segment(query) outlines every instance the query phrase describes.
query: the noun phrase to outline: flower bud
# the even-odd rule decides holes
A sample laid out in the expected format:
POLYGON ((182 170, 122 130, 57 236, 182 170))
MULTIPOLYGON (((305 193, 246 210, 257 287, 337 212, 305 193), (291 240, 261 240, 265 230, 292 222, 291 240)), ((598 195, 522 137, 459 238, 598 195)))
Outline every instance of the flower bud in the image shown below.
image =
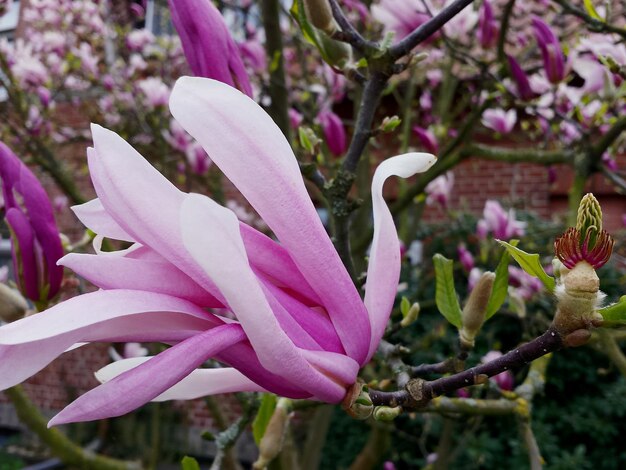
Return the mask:
POLYGON ((459 333, 460 339, 462 346, 470 348, 474 346, 474 340, 484 321, 489 298, 490 298, 495 278, 495 273, 485 271, 472 291, 468 300, 462 312, 462 327, 459 333))
POLYGON ((9 323, 20 319, 24 317, 28 309, 28 305, 26 301, 18 291, 9 287, 6 284, 0 283, 0 320, 9 323))
POLYGON ((288 399, 280 398, 268 424, 265 432, 259 444, 259 457, 253 465, 253 469, 265 469, 270 462, 279 454, 282 449, 285 435, 289 419, 289 408, 290 404, 288 399))
POLYGON ((390 422, 400 415, 402 411, 402 407, 397 407, 379 406, 374 408, 373 415, 374 419, 378 421, 390 422))
POLYGON ((410 325, 417 320, 420 312, 420 305, 418 302, 414 302, 400 323, 401 327, 405 328, 410 325))
POLYGON ((338 30, 338 26, 333 17, 331 8, 328 0, 304 0, 304 4, 307 16, 313 26, 325 32, 326 34, 331 35, 338 30))
POLYGON ((373 406, 365 384, 359 381, 355 383, 348 389, 345 397, 341 404, 343 409, 352 417, 356 419, 363 420, 367 419, 372 414, 373 406))

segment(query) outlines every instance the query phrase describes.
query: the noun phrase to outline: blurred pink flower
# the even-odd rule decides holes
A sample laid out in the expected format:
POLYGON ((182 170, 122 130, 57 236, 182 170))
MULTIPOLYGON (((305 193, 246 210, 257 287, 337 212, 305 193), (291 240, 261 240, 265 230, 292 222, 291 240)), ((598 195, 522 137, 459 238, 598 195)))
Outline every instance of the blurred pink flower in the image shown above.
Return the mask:
POLYGON ((524 236, 526 223, 515 219, 515 211, 511 208, 507 213, 497 201, 493 200, 488 200, 485 205, 483 212, 483 218, 478 221, 477 233, 480 238, 485 238, 487 234, 491 232, 495 238, 503 240, 508 240, 514 237, 524 236))
MULTIPOLYGON (((512 391, 514 387, 514 378, 512 372, 507 370, 490 378, 490 380, 496 384, 502 390, 508 391, 512 391)), ((502 353, 499 351, 490 351, 482 358, 481 362, 486 363, 492 362, 502 356, 502 353)))
POLYGON ((516 110, 512 109, 505 111, 504 109, 496 108, 494 109, 488 109, 484 111, 481 121, 483 125, 501 134, 506 134, 512 131, 517 120, 516 110))
POLYGON ((436 203, 442 206, 442 208, 447 209, 452 192, 452 189, 454 185, 454 175, 451 171, 447 173, 439 176, 433 180, 426 186, 425 191, 427 195, 427 204, 431 205, 436 203))

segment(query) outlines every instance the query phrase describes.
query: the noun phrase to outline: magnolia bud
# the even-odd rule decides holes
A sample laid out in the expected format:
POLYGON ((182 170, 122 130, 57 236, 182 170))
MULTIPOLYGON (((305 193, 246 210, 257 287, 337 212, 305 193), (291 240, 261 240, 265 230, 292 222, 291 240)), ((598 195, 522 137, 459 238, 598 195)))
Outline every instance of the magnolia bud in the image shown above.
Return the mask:
POLYGON ((401 327, 406 327, 410 325, 417 320, 420 312, 420 304, 416 302, 412 304, 412 305, 400 323, 401 327))
POLYGON ((462 312, 462 327, 459 333, 461 343, 463 347, 470 348, 474 346, 474 339, 483 324, 489 299, 490 298, 495 278, 495 274, 491 272, 485 272, 481 277, 472 291, 468 300, 462 312))
POLYGON ((388 422, 393 420, 402 413, 402 407, 397 407, 379 406, 374 408, 373 414, 374 420, 381 421, 388 422))
POLYGON ((367 387, 361 382, 356 382, 348 389, 345 397, 341 404, 343 409, 353 418, 361 420, 367 419, 372 413, 373 409, 373 405, 370 397, 367 391, 367 387))
POLYGON ((278 456, 283 446, 284 438, 289 420, 289 413, 290 401, 284 398, 280 398, 259 444, 259 456, 257 460, 253 465, 253 468, 258 470, 265 469, 270 462, 278 456))
POLYGON ((28 309, 28 305, 26 301, 18 291, 0 282, 0 320, 9 323, 20 319, 24 317, 28 309))
POLYGON ((328 0, 304 0, 304 4, 307 16, 313 26, 321 30, 330 35, 331 35, 339 29, 333 17, 331 8, 328 0))

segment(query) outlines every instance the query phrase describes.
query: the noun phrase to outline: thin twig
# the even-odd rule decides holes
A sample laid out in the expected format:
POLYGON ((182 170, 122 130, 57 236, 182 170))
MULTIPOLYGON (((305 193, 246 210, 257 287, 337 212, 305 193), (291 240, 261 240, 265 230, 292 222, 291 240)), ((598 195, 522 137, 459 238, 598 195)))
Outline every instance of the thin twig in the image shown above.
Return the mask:
POLYGON ((398 59, 410 53, 412 49, 433 35, 455 16, 467 6, 473 2, 473 0, 455 0, 443 9, 435 16, 420 26, 398 43, 389 49, 389 54, 391 58, 398 59))

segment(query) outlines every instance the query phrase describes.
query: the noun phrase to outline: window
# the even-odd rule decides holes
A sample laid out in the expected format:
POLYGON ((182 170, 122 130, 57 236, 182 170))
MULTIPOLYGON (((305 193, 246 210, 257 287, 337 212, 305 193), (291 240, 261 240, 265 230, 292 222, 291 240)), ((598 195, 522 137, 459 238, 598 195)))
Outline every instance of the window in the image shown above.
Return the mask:
POLYGON ((14 1, 9 3, 6 13, 0 17, 0 37, 8 37, 9 39, 13 39, 13 35, 18 23, 19 17, 20 5, 19 1, 14 1))

